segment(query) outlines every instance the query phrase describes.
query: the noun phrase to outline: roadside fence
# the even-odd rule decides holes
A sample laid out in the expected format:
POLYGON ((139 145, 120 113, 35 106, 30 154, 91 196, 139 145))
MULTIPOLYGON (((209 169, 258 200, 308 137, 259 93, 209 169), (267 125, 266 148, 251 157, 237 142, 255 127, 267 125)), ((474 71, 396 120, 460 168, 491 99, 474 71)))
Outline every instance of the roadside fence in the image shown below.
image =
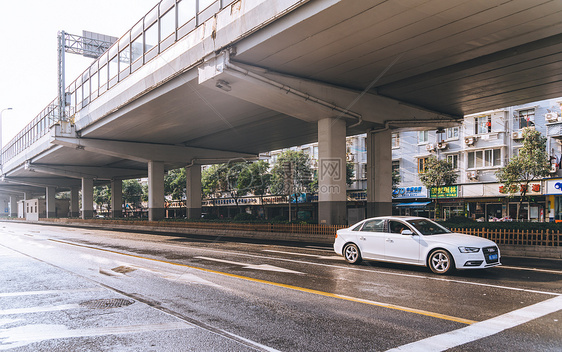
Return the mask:
POLYGON ((560 247, 562 244, 562 235, 560 231, 553 231, 548 229, 544 230, 518 230, 496 229, 477 229, 451 228, 451 231, 461 233, 482 237, 493 241, 500 245, 540 246, 555 247, 560 247))
MULTIPOLYGON (((41 221, 57 223, 77 223, 101 225, 143 226, 161 228, 201 229, 206 230, 230 231, 254 233, 258 232, 265 233, 273 233, 295 234, 313 237, 317 236, 327 239, 333 239, 338 229, 346 228, 346 225, 341 225, 291 224, 253 223, 191 222, 169 221, 160 221, 105 219, 65 219, 61 218, 51 219, 41 219, 41 221)), ((555 247, 562 248, 562 232, 548 229, 544 230, 524 230, 488 229, 451 228, 453 232, 463 233, 489 239, 500 245, 555 247)))

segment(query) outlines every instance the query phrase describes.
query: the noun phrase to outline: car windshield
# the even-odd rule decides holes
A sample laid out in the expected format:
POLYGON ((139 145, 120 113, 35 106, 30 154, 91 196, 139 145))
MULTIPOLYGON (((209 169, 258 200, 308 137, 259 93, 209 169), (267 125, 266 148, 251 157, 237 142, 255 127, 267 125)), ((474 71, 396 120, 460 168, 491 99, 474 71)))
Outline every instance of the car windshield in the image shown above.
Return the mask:
POLYGON ((429 235, 444 234, 451 233, 451 231, 444 227, 430 220, 426 219, 416 219, 414 220, 409 220, 408 223, 412 225, 415 229, 423 235, 429 235))

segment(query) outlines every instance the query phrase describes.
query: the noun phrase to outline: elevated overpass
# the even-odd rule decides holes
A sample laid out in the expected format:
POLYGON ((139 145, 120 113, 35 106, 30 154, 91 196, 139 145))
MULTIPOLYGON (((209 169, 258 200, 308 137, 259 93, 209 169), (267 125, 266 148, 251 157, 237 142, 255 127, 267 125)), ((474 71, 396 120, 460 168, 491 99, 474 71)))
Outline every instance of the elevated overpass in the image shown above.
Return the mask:
POLYGON ((55 100, 2 149, 2 171, 0 191, 11 195, 41 193, 47 197, 47 216, 54 216, 54 193, 71 189, 73 216, 78 213, 78 189, 82 190, 82 217, 92 217, 93 185, 111 182, 115 215, 119 217, 122 179, 149 176, 149 218, 156 220, 164 216, 163 177, 166 169, 188 167, 188 214, 196 218, 200 212, 200 165, 254 157, 261 152, 319 141, 319 222, 329 224, 346 223, 345 172, 345 135, 368 132, 368 215, 386 214, 391 212, 391 130, 398 128, 445 127, 459 122, 463 115, 562 95, 561 75, 562 25, 562 1, 481 1, 410 0, 406 1, 346 0, 162 0, 66 89, 66 105, 62 110, 55 100))

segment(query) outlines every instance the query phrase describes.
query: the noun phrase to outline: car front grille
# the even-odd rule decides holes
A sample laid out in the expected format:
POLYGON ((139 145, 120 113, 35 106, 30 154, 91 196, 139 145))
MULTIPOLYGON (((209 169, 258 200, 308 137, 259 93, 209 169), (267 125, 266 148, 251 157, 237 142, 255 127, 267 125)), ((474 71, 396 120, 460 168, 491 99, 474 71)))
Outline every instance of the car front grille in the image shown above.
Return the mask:
POLYGON ((490 247, 486 247, 482 248, 483 253, 487 264, 499 262, 499 251, 497 247, 496 246, 492 246, 490 247), (492 256, 495 255, 495 259, 490 259, 491 255, 492 256))

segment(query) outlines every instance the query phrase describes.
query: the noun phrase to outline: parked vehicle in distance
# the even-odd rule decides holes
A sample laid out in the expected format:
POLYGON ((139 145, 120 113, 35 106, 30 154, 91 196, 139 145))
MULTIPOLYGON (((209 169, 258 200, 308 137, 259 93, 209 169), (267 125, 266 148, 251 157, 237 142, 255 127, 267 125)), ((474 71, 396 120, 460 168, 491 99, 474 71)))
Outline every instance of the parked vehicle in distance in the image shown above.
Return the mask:
POLYGON ((366 219, 348 228, 338 230, 335 238, 334 249, 337 254, 344 256, 345 260, 353 265, 359 263, 362 259, 427 266, 436 274, 446 274, 456 269, 482 269, 501 265, 499 248, 493 241, 475 236, 451 232, 450 230, 429 219, 420 217, 389 216, 366 219))

